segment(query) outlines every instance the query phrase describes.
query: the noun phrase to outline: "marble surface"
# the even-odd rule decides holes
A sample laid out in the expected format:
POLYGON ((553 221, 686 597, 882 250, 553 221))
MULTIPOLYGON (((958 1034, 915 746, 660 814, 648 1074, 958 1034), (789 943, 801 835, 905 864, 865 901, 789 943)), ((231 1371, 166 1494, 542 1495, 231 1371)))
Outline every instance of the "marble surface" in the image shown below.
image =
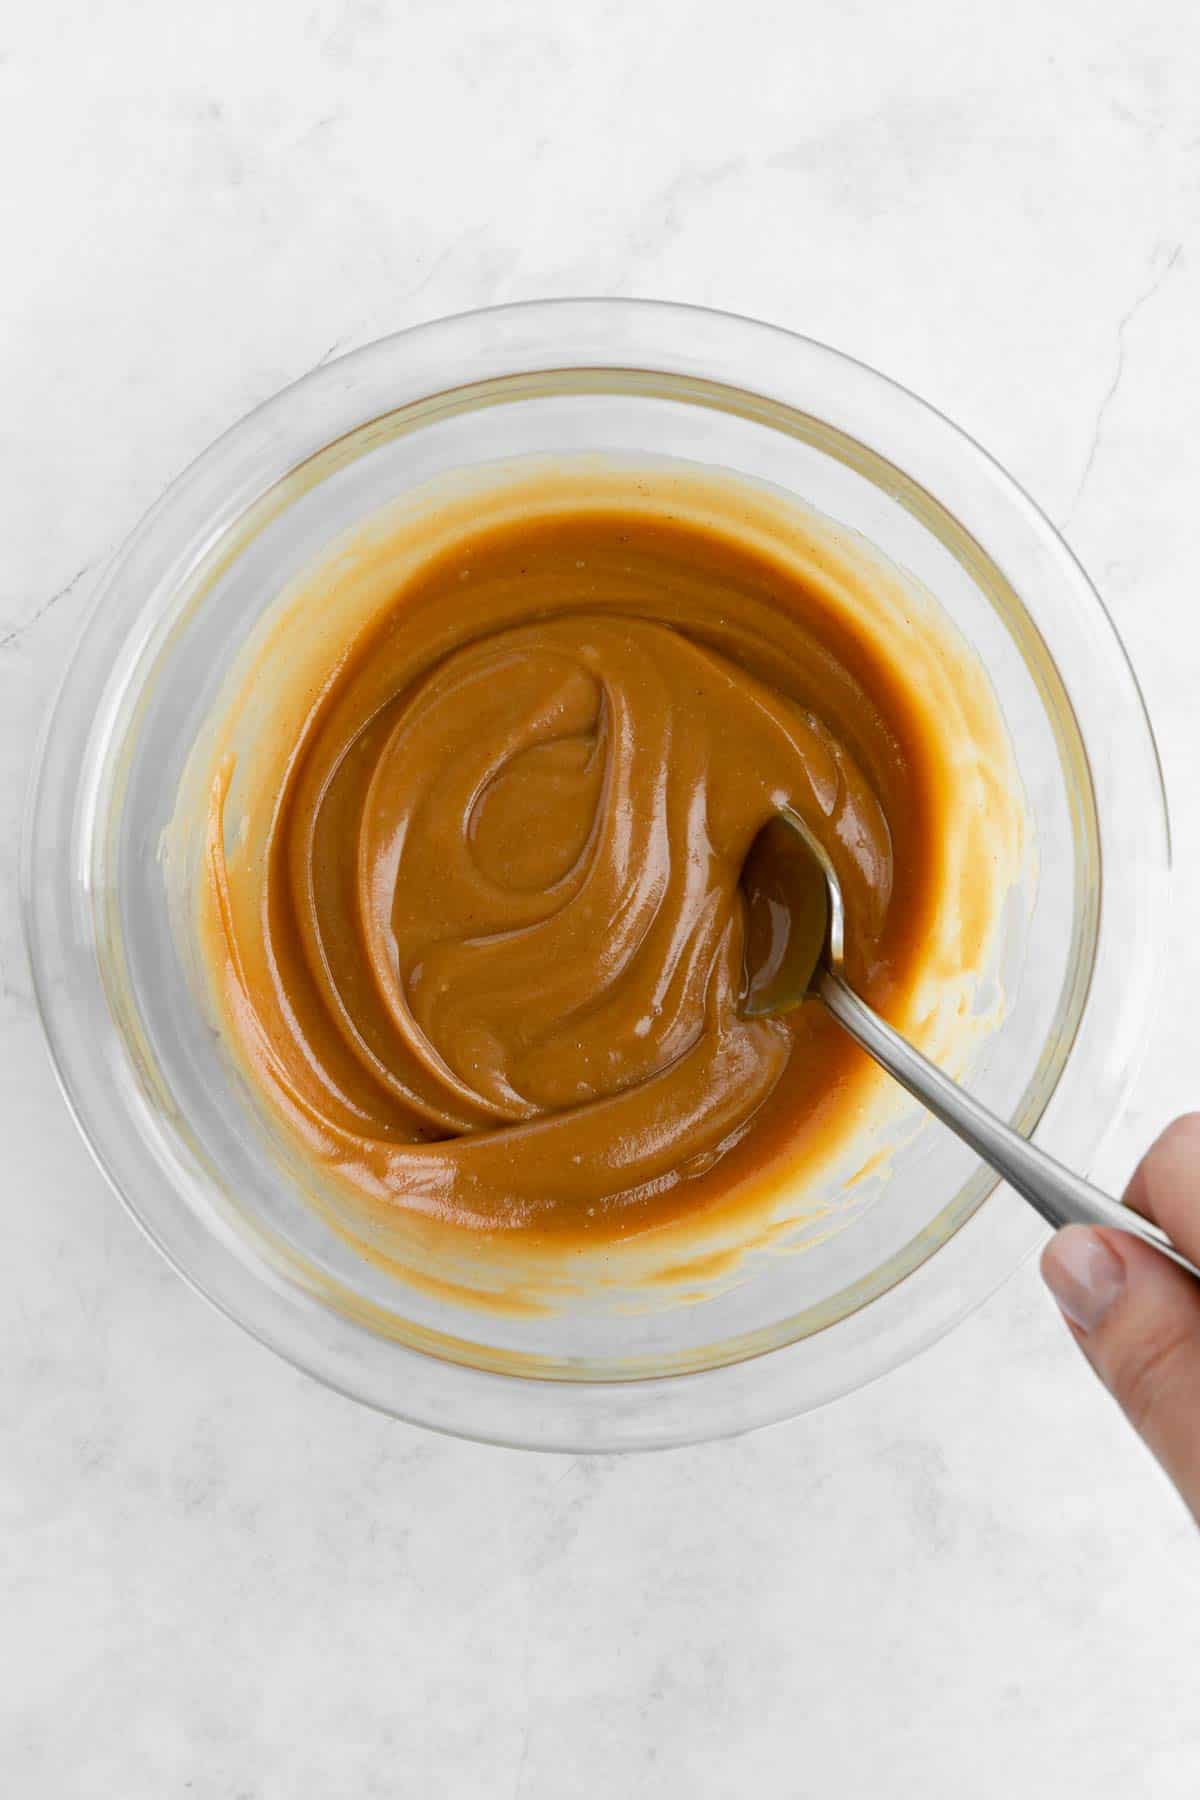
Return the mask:
POLYGON ((371 1415, 304 1380, 209 1310, 158 1260, 102 1184, 64 1112, 42 1050, 16 921, 15 846, 24 773, 47 698, 104 562, 172 475, 244 410, 338 350, 445 311, 538 294, 606 292, 692 299, 781 321, 878 364, 950 413, 1006 463, 1060 524, 1103 590, 1145 685, 1174 802, 1177 873, 1172 979, 1140 1084, 1096 1171, 1116 1185, 1155 1129, 1200 1096, 1200 814, 1195 795, 1200 517, 1195 421, 1200 379, 1200 17, 1188 0, 1135 8, 1109 0, 1020 0, 967 14, 955 0, 554 5, 551 0, 326 0, 192 6, 12 0, 0 30, 0 190, 7 272, 0 288, 0 1073, 6 1197, 0 1331, 0 1783, 12 1795, 256 1800, 301 1796, 779 1796, 1194 1796, 1200 1759, 1200 1549, 1179 1505, 1078 1359, 1030 1268, 948 1341, 871 1389, 819 1414, 738 1442, 629 1460, 534 1457, 444 1441, 371 1415))

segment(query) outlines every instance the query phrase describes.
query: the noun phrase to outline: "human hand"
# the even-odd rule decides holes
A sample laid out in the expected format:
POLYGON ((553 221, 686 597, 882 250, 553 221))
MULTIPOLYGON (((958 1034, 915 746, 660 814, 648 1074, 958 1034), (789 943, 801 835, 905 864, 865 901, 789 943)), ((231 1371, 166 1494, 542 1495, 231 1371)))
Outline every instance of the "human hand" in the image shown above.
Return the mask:
MULTIPOLYGON (((1200 1284, 1168 1259, 1124 1232, 1073 1225, 1060 1230, 1042 1254, 1042 1273, 1084 1355, 1157 1458, 1200 1524, 1200 1284)), ((1158 1223, 1184 1254, 1200 1263, 1200 1112, 1177 1119, 1152 1145, 1134 1174, 1124 1197, 1135 1210, 1158 1223)))

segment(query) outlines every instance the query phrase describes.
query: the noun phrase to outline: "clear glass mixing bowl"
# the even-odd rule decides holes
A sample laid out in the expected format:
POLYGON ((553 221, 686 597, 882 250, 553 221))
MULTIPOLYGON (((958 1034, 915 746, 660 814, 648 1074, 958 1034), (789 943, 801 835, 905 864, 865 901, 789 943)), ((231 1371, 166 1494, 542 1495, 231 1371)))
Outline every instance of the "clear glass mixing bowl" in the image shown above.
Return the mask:
POLYGON ((1152 1001, 1170 856, 1156 751, 1133 674, 1093 588, 1051 525, 994 462, 942 417, 896 385, 832 350, 758 323, 690 308, 623 300, 523 304, 444 320, 383 340, 316 371, 236 425, 169 489, 109 569, 52 711, 31 793, 23 862, 23 907, 39 1006, 63 1089, 100 1167, 155 1243, 196 1287, 254 1335, 321 1379, 364 1402, 433 1428, 520 1445, 582 1449, 654 1446, 732 1433, 818 1405, 871 1379, 946 1331, 997 1286, 1041 1239, 1040 1222, 937 1125, 917 1119, 885 1176, 857 1193, 837 1232, 798 1255, 793 1245, 751 1256, 724 1285, 653 1304, 566 1304, 529 1318, 490 1315, 413 1287, 360 1257, 299 1197, 190 986, 169 911, 159 848, 185 758, 228 668, 264 609, 340 532, 432 476, 497 460, 584 452, 682 458, 775 485, 861 533, 930 588, 988 669, 1015 748, 1036 858, 1036 878, 1007 912, 1000 964, 1008 1010, 971 1067, 976 1092, 1080 1171, 1123 1101, 1152 1001))

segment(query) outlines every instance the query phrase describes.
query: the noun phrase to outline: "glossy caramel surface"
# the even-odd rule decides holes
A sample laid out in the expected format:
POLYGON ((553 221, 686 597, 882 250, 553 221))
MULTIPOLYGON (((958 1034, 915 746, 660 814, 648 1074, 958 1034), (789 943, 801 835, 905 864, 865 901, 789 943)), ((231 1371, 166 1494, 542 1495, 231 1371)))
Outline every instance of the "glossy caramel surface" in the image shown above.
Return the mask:
POLYGON ((803 816, 829 852, 846 894, 848 975, 875 1006, 902 1012, 927 959, 944 884, 942 748, 905 669, 887 658, 821 568, 774 556, 760 535, 692 514, 642 482, 571 506, 561 494, 472 519, 469 507, 421 555, 398 558, 386 534, 357 548, 326 576, 334 619, 338 580, 374 595, 292 666, 280 633, 259 655, 257 680, 273 690, 271 734, 244 775, 250 823, 228 817, 237 755, 217 757, 209 791, 204 940, 228 1032, 255 1086, 320 1168, 369 1204, 460 1229, 565 1242, 622 1237, 718 1206, 816 1151, 856 1118, 871 1071, 815 1003, 784 1019, 743 1018, 744 858, 759 828, 784 802, 803 816))

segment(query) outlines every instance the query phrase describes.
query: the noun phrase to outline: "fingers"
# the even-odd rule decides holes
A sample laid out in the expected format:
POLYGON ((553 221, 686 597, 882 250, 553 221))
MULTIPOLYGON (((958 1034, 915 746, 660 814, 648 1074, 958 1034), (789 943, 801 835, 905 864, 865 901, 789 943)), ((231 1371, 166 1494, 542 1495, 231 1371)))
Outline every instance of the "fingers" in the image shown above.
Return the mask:
MULTIPOLYGON (((1121 1232, 1070 1225, 1056 1235, 1042 1257, 1042 1272, 1086 1358, 1148 1444, 1200 1522, 1200 1283, 1149 1247, 1121 1232)), ((1200 1249, 1200 1115, 1176 1121, 1148 1152, 1133 1179, 1127 1198, 1160 1223, 1184 1252, 1196 1258, 1200 1249)))
POLYGON ((1163 1228, 1176 1246, 1193 1261, 1200 1263, 1200 1112, 1181 1116, 1168 1126, 1148 1151, 1132 1177, 1124 1197, 1128 1205, 1163 1228))

